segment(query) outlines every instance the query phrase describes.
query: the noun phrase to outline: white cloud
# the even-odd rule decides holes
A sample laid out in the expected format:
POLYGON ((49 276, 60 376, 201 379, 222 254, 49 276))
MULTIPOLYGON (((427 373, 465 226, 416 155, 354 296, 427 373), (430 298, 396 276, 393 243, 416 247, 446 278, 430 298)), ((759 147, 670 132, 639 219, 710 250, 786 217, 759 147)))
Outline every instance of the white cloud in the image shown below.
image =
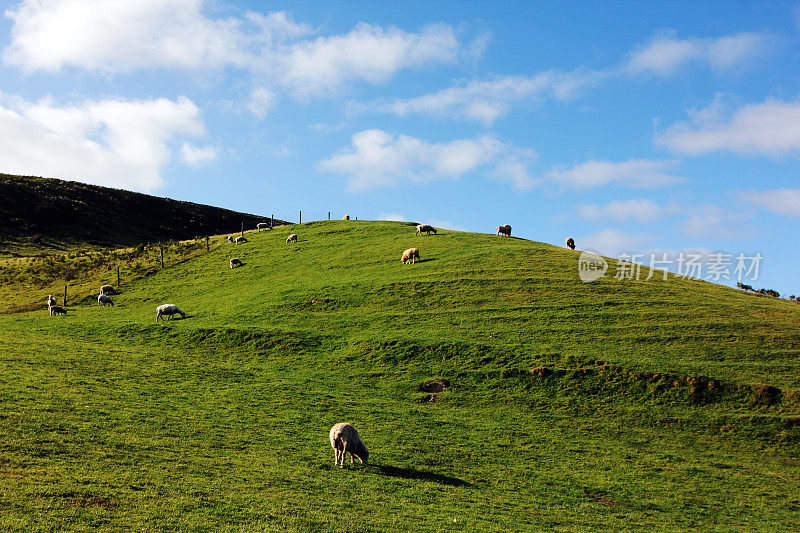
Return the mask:
POLYGON ((481 122, 489 124, 508 113, 514 103, 523 100, 541 100, 548 98, 567 100, 578 96, 582 90, 598 85, 608 74, 596 71, 577 70, 570 72, 547 71, 531 76, 508 76, 488 81, 472 81, 462 86, 445 89, 435 93, 407 99, 398 99, 391 102, 377 102, 352 106, 355 111, 368 110, 395 114, 402 117, 412 114, 431 114, 481 122))
MULTIPOLYGON (((499 162, 491 173, 492 177, 499 181, 509 183, 515 190, 522 191, 528 191, 537 185, 542 181, 532 178, 529 172, 527 162, 515 157, 511 156, 499 162)), ((529 157, 536 157, 532 153, 529 157)))
POLYGON ((603 205, 591 204, 581 204, 577 206, 577 213, 580 217, 599 220, 610 218, 620 220, 626 220, 630 219, 642 222, 650 222, 659 218, 665 215, 677 212, 677 206, 673 205, 667 206, 661 206, 654 202, 648 199, 631 199, 627 200, 616 200, 603 205))
POLYGON ((395 136, 378 129, 362 131, 353 135, 351 145, 318 164, 322 169, 348 175, 348 190, 361 191, 392 185, 402 180, 422 183, 444 178, 456 179, 482 165, 503 163, 506 157, 525 157, 528 152, 503 143, 491 136, 484 136, 473 139, 456 140, 445 143, 429 143, 417 138, 403 135, 395 136))
POLYGON ((548 99, 567 101, 579 97, 584 91, 598 86, 610 79, 646 73, 654 73, 664 76, 671 74, 680 67, 692 61, 704 62, 716 70, 725 70, 745 65, 768 51, 774 38, 769 35, 758 33, 743 33, 717 38, 676 39, 672 34, 661 35, 633 52, 624 64, 603 70, 589 70, 581 67, 568 71, 544 71, 530 76, 516 75, 499 77, 487 80, 476 80, 417 97, 350 105, 355 112, 367 111, 393 114, 402 117, 413 114, 430 115, 480 122, 489 125, 508 114, 516 103, 523 101, 542 101, 548 99))
MULTIPOLYGON (((431 25, 417 32, 360 23, 348 33, 310 38, 312 31, 307 25, 296 23, 285 12, 273 12, 266 15, 248 11, 241 17, 211 18, 203 12, 208 0, 25 0, 4 13, 13 23, 10 43, 3 52, 3 62, 26 70, 55 72, 67 67, 107 73, 126 72, 147 68, 176 68, 203 70, 231 67, 244 70, 259 78, 266 78, 296 98, 330 95, 350 82, 363 81, 375 84, 387 81, 400 70, 432 64, 449 63, 459 59, 460 43, 455 31, 447 25, 431 25)), ((268 89, 256 89, 247 106, 261 118, 269 108, 273 99, 268 89)))
POLYGON ((319 37, 314 40, 297 43, 279 53, 279 59, 282 82, 296 94, 303 96, 318 95, 325 92, 339 90, 346 82, 361 80, 375 84, 387 81, 399 70, 431 63, 447 63, 457 60, 459 43, 452 28, 440 25, 430 26, 417 33, 411 33, 395 28, 385 29, 379 26, 361 23, 348 34, 324 37, 319 37))
POLYGON ((296 150, 293 145, 295 140, 291 137, 288 137, 279 143, 265 147, 267 152, 272 158, 281 159, 289 157, 295 154, 296 150))
POLYGON ((593 160, 569 168, 559 167, 553 169, 547 173, 547 178, 555 183, 581 189, 590 189, 600 186, 616 184, 644 188, 668 185, 684 182, 687 178, 667 173, 667 170, 676 164, 672 161, 637 159, 620 162, 613 162, 593 160))
POLYGON ((751 217, 749 213, 708 205, 696 208, 690 214, 689 218, 680 225, 681 229, 686 235, 705 239, 713 238, 734 239, 748 238, 753 235, 755 229, 750 222, 751 217))
MULTIPOLYGON (((418 223, 427 224, 439 228, 455 231, 468 231, 464 226, 448 221, 435 218, 427 218, 429 219, 422 220, 418 223)), ((377 220, 388 221, 406 222, 407 218, 403 215, 398 213, 382 213, 377 220)))
POLYGON ((794 152, 800 151, 800 100, 785 102, 771 99, 759 104, 747 105, 730 114, 723 111, 719 96, 709 108, 692 113, 692 121, 673 124, 663 134, 656 137, 657 142, 679 153, 695 155, 718 151, 727 151, 748 155, 763 155, 778 157, 794 152))
POLYGON ((259 87, 251 91, 247 108, 257 117, 262 120, 266 117, 267 113, 275 104, 275 95, 272 91, 265 87, 259 87))
POLYGON ((778 189, 762 191, 743 191, 739 193, 739 197, 743 200, 754 204, 766 210, 774 213, 791 217, 800 217, 800 188, 796 189, 778 189))
POLYGON ((424 221, 423 223, 439 228, 455 231, 467 231, 467 227, 449 221, 433 218, 424 221))
POLYGON ((639 253, 638 251, 643 246, 647 246, 653 239, 652 234, 642 233, 633 233, 611 229, 604 229, 587 236, 579 237, 575 238, 576 246, 581 250, 591 251, 604 256, 613 257, 618 256, 623 253, 639 253))
POLYGON ((176 102, 166 99, 131 101, 118 99, 84 102, 78 105, 58 106, 51 98, 32 103, 16 98, 3 98, 0 104, 0 159, 3 163, 4 171, 17 174, 33 174, 71 179, 89 183, 147 191, 152 191, 163 184, 159 170, 169 161, 171 154, 170 143, 181 137, 202 135, 205 131, 198 108, 188 98, 180 97, 176 102))
POLYGON ((181 154, 184 161, 190 166, 197 167, 214 160, 218 159, 217 150, 213 147, 206 147, 200 148, 184 142, 181 147, 181 154))
POLYGON ((706 63, 714 70, 727 70, 751 62, 768 51, 773 40, 771 36, 761 33, 742 33, 714 39, 702 38, 678 39, 670 33, 657 37, 631 54, 625 68, 630 73, 636 74, 647 72, 663 76, 668 76, 674 73, 680 68, 692 62, 706 63))
POLYGON ((245 65, 249 60, 246 35, 242 34, 242 21, 234 19, 212 20, 202 14, 203 0, 118 0, 108 1, 86 0, 25 0, 18 7, 6 10, 5 15, 13 21, 10 44, 3 53, 5 63, 19 66, 28 71, 37 70, 56 71, 65 66, 110 72, 127 71, 144 67, 171 67, 203 68, 230 65, 245 65))

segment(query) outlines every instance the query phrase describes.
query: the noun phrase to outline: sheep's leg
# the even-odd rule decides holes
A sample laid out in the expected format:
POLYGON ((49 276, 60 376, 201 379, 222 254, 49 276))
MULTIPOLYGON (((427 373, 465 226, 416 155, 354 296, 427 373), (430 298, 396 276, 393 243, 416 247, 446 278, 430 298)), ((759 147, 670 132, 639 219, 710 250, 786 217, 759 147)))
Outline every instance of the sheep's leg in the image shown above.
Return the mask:
POLYGON ((343 451, 342 449, 341 462, 340 467, 343 468, 344 466, 344 462, 346 457, 347 449, 347 444, 345 441, 343 451))
POLYGON ((338 449, 335 448, 333 449, 335 457, 334 463, 334 465, 335 467, 338 463, 338 449))

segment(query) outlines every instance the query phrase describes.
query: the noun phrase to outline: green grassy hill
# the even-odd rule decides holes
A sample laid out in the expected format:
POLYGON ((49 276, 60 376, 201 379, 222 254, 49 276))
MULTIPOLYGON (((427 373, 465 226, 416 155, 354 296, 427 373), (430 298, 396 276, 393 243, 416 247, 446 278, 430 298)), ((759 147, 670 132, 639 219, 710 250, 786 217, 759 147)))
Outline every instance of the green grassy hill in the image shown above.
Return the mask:
POLYGON ((800 361, 800 305, 671 275, 668 280, 580 282, 575 252, 521 239, 445 231, 436 236, 415 236, 413 225, 389 222, 334 221, 289 226, 280 231, 249 234, 246 246, 223 246, 123 286, 113 309, 88 303, 69 308, 67 317, 49 317, 46 311, 0 315, 0 527, 7 529, 118 529, 366 531, 654 529, 795 530, 800 526, 800 361), (370 465, 333 469, 327 429, 343 419, 354 423, 370 450, 370 465), (188 318, 155 324, 155 306, 175 302, 188 318), (423 261, 406 266, 398 260, 405 247, 418 247, 423 261), (229 258, 239 257, 245 266, 228 269, 229 258), (300 235, 297 245, 283 242, 292 231, 300 235))

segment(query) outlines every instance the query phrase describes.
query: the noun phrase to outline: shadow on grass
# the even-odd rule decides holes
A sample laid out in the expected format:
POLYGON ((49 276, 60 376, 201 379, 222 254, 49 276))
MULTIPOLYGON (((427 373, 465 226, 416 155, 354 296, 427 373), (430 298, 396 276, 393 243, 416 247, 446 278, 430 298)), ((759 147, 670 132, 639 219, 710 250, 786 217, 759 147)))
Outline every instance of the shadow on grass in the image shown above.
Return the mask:
POLYGON ((400 478, 427 481, 453 486, 472 486, 467 482, 457 478, 443 475, 432 472, 419 470, 411 468, 404 468, 386 465, 369 464, 374 469, 381 475, 400 478))
POLYGON ((422 259, 416 260, 415 264, 416 263, 422 263, 427 262, 434 261, 437 259, 433 258, 429 258, 425 259, 422 259))
POLYGON ((180 316, 173 318, 168 317, 166 318, 162 318, 161 320, 157 320, 157 322, 162 322, 166 323, 171 322, 182 321, 190 319, 195 317, 199 315, 191 315, 187 313, 185 317, 180 317, 180 316))

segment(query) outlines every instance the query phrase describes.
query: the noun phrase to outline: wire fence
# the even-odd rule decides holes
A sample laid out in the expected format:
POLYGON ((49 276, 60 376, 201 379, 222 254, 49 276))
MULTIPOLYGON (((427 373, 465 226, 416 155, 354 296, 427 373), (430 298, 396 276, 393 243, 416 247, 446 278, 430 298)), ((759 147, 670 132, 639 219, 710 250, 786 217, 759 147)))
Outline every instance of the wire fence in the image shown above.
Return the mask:
POLYGON ((358 220, 358 217, 352 214, 343 212, 325 211, 311 210, 313 211, 299 210, 293 214, 286 213, 272 214, 266 218, 266 222, 274 221, 272 226, 278 225, 278 221, 285 221, 291 223, 303 223, 328 220, 358 220))

